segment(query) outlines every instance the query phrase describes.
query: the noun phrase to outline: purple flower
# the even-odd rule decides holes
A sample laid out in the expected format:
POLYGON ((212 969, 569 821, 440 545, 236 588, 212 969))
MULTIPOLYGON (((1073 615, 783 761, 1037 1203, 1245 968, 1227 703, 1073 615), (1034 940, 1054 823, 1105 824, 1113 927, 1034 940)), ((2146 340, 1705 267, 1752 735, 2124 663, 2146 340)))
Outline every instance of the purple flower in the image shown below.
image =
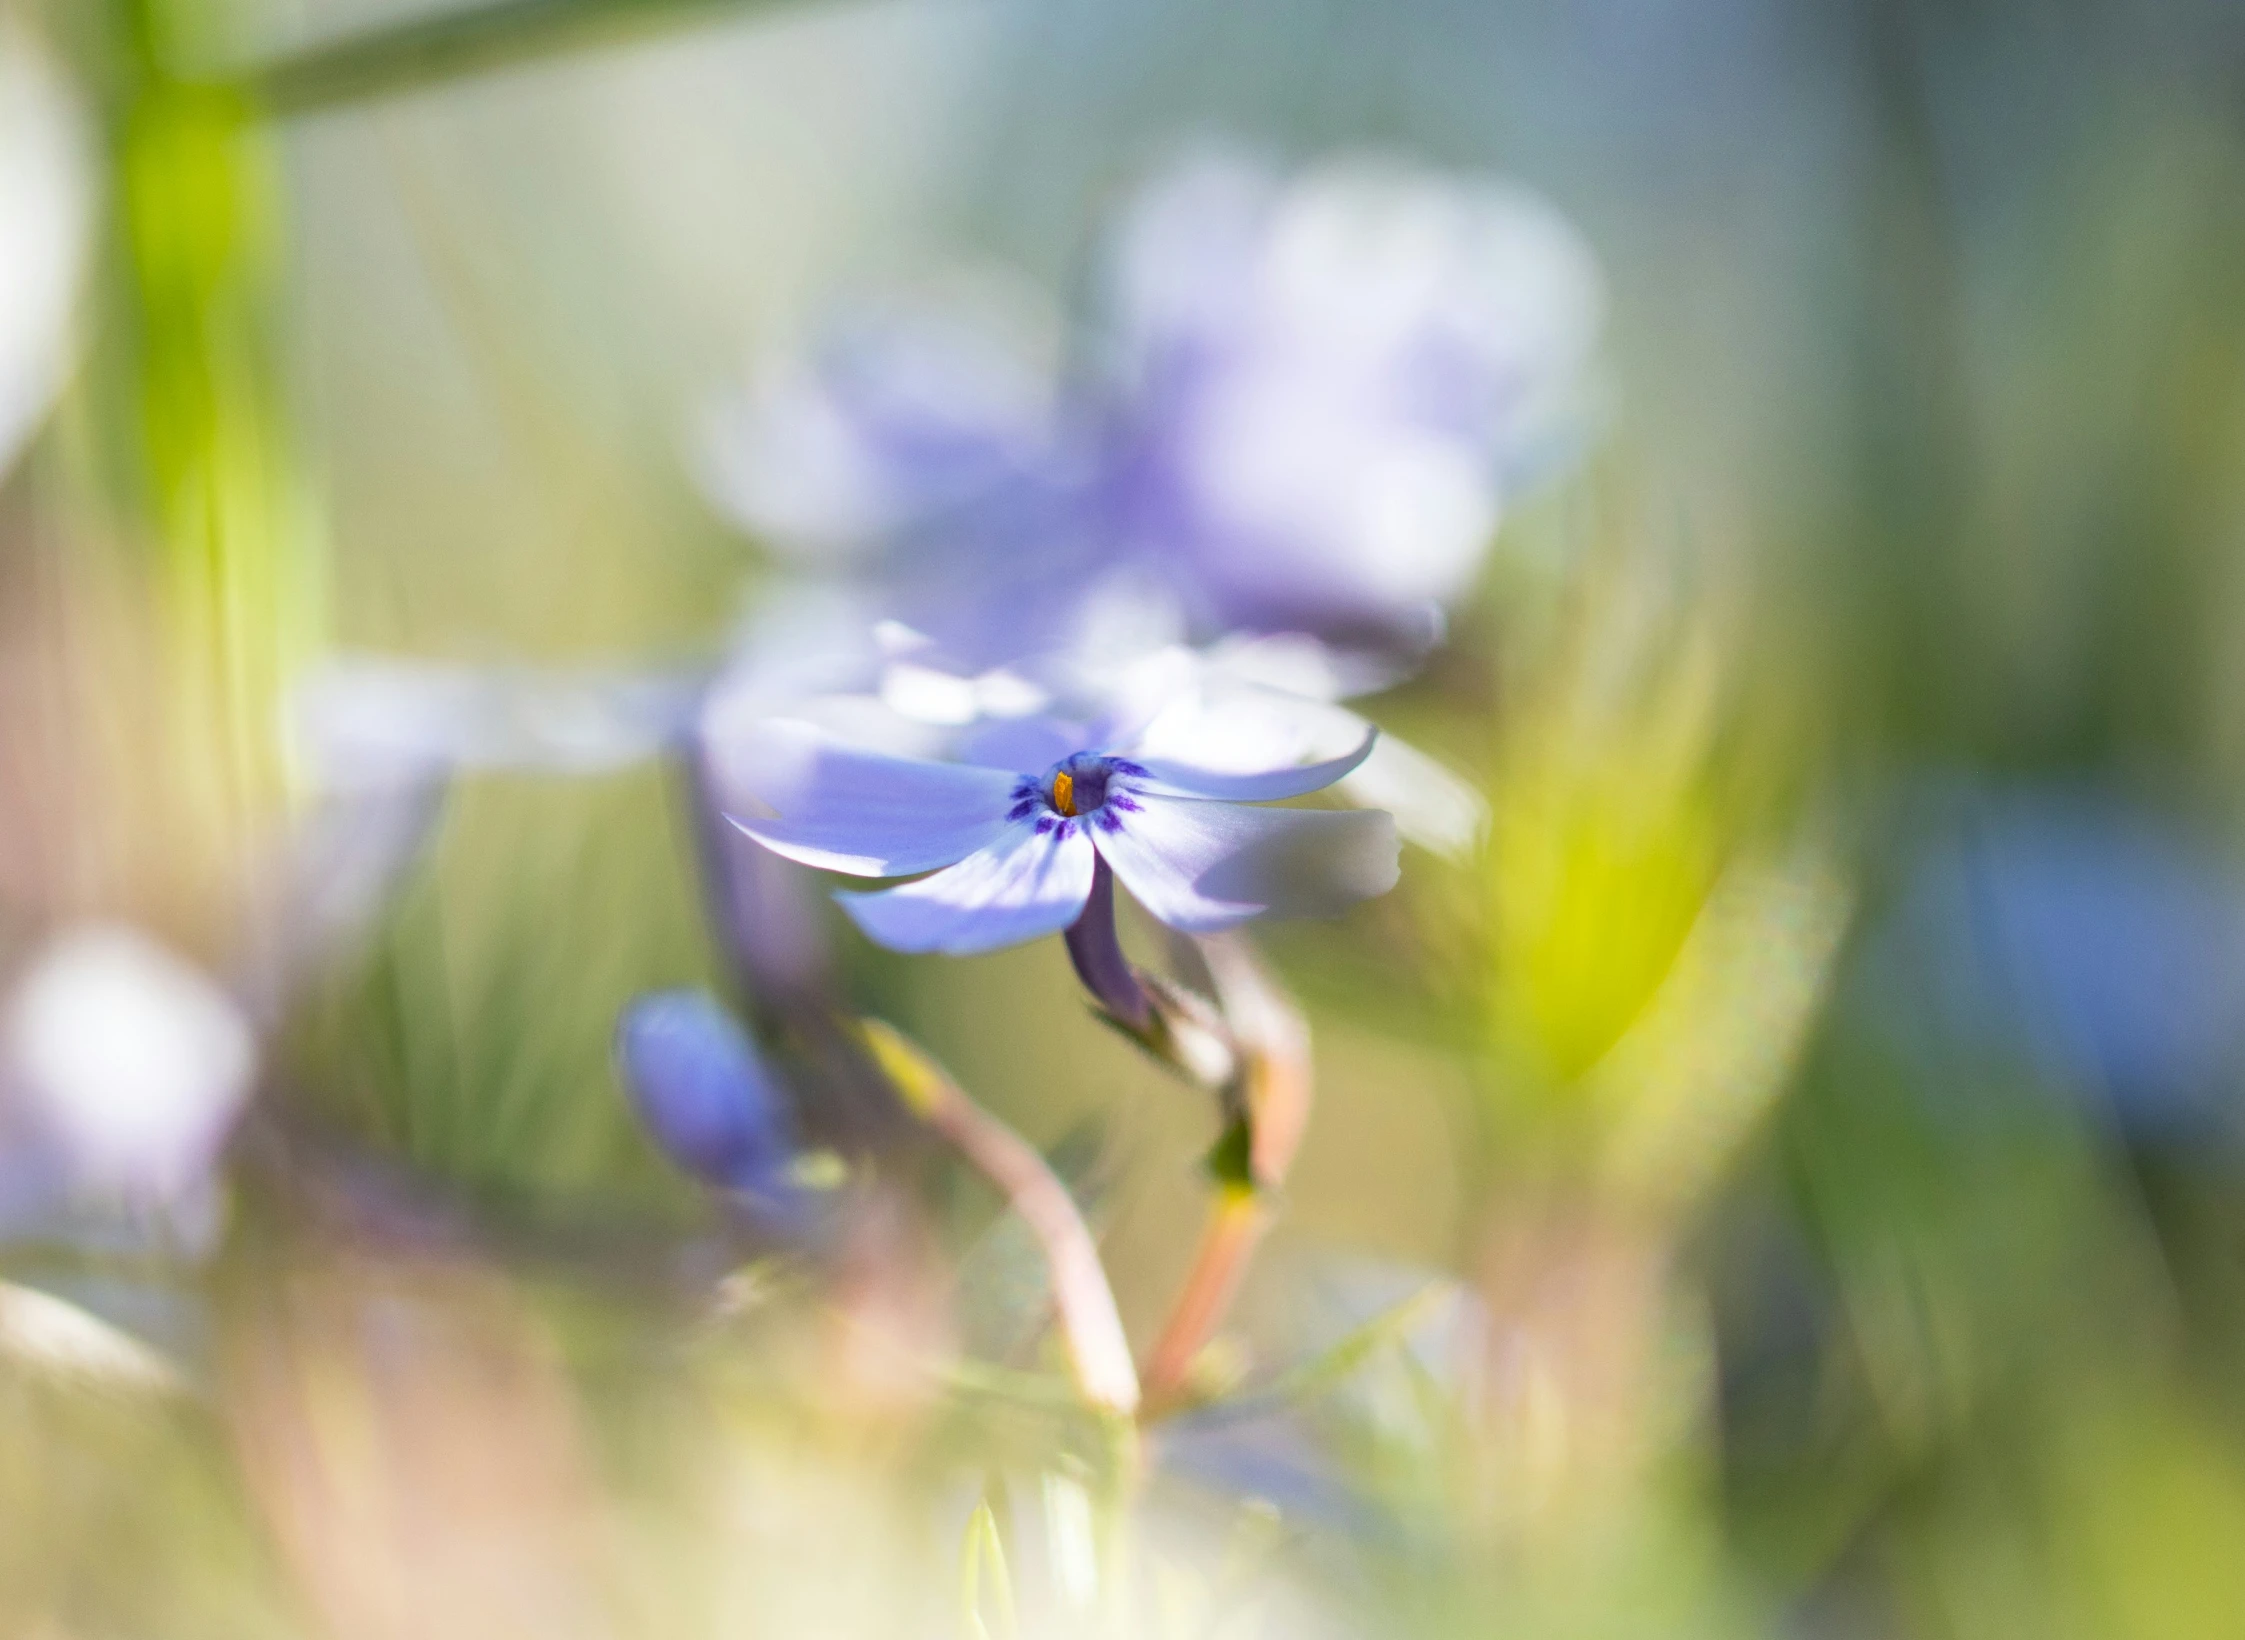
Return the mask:
POLYGON ((1318 790, 1349 774, 1371 751, 1371 738, 1347 756, 1308 766, 1237 774, 1089 750, 1065 756, 1037 774, 890 757, 845 746, 802 724, 773 723, 759 731, 757 793, 774 813, 729 816, 743 831, 780 855, 811 865, 865 877, 927 876, 892 889, 836 896, 867 935, 892 949, 971 955, 1067 929, 1084 913, 1105 867, 1159 920, 1186 933, 1214 932, 1262 915, 1325 915, 1392 887, 1398 872, 1396 829, 1387 814, 1249 807, 1318 790))
MULTIPOLYGON (((1250 772, 1280 764, 1316 761, 1361 744, 1373 726, 1340 701, 1391 680, 1379 673, 1365 675, 1361 657, 1341 653, 1305 634, 1236 636, 1196 650, 1177 645, 1062 656, 1053 665, 1025 665, 1021 671, 1061 710, 1086 723, 1126 727, 1132 755, 1162 757, 1209 771, 1250 772)), ((1369 755, 1332 788, 1341 801, 1390 813, 1404 839, 1454 859, 1469 851, 1486 825, 1485 805, 1471 786, 1426 754, 1383 730, 1369 755)), ((963 737, 962 749, 982 753, 975 761, 1004 761, 986 754, 1002 745, 1026 750, 1035 720, 990 715, 963 737)), ((1025 767, 1044 759, 1022 758, 1025 767)))
POLYGON ((776 363, 744 394, 717 407, 708 426, 702 473, 712 500, 780 549, 829 559, 850 554, 1049 466, 1055 427, 1052 372, 1021 318, 1025 303, 973 299, 972 291, 855 302, 822 330, 804 356, 776 363))
POLYGON ((1161 589, 1194 639, 1230 631, 1314 633, 1393 653, 1418 654, 1440 635, 1443 606, 1469 587, 1513 489, 1578 439, 1602 298, 1595 259, 1549 205, 1497 185, 1358 157, 1282 179, 1238 160, 1201 160, 1161 175, 1125 211, 1108 245, 1102 303, 1070 374, 1057 374, 995 325, 946 318, 923 304, 857 318, 761 389, 755 414, 734 419, 711 478, 718 501, 781 550, 848 560, 871 580, 879 613, 909 624, 970 672, 1006 664, 1036 647, 1073 644, 1092 604, 1119 584, 1161 589))
POLYGON ((787 1094, 766 1067, 745 1030, 713 996, 699 990, 675 990, 642 995, 626 1009, 618 1024, 616 1049, 626 1088, 648 1133, 674 1164, 732 1198, 769 1230, 799 1229, 807 1208, 791 1170, 797 1150, 787 1094))
POLYGON ((1182 167, 1148 187, 1125 218, 1111 258, 1114 346, 1121 382, 1108 506, 1129 550, 1190 575, 1198 618, 1215 626, 1429 640, 1439 632, 1439 607, 1463 592, 1480 565, 1510 487, 1575 424, 1601 302, 1597 265, 1577 234, 1548 206, 1521 191, 1366 158, 1330 162, 1283 184, 1252 165, 1217 158, 1182 167))

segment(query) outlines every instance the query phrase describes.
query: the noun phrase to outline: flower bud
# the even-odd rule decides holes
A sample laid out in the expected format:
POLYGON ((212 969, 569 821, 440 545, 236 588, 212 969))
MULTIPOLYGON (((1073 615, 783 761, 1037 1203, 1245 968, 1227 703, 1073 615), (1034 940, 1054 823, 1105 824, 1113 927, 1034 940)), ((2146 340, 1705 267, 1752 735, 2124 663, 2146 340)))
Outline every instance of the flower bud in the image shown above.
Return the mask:
POLYGON ((788 1096, 739 1022, 706 990, 682 989, 643 995, 627 1007, 619 1021, 616 1051, 626 1088, 649 1136, 676 1166, 731 1197, 767 1228, 795 1228, 806 1207, 792 1171, 797 1149, 788 1096))

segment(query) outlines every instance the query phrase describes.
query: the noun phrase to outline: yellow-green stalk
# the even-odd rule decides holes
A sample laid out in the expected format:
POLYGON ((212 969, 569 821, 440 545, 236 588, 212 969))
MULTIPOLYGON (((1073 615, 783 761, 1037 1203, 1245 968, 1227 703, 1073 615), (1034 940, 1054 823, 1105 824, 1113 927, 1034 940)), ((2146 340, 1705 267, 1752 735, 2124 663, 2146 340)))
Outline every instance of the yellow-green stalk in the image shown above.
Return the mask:
POLYGON ((188 80, 179 70, 212 20, 205 0, 121 0, 112 124, 120 369, 109 381, 133 403, 109 407, 134 429, 139 510, 154 549, 154 599, 169 695, 164 712, 170 783, 196 832, 230 856, 285 808, 292 782, 281 712, 291 681, 326 639, 322 530, 286 410, 279 332, 283 194, 271 133, 240 90, 188 80))

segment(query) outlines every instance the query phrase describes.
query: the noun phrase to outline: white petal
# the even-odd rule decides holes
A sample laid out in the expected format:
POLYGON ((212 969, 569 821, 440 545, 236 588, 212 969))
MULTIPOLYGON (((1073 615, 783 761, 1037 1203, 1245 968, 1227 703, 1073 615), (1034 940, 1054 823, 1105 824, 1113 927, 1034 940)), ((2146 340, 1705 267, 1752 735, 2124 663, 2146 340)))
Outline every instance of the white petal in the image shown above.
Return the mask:
POLYGON ((1293 916, 1333 915, 1359 899, 1385 892, 1397 880, 1399 844, 1391 817, 1381 813, 1250 808, 1219 802, 1149 796, 1112 831, 1094 825, 1095 843, 1129 891, 1157 920, 1188 933, 1214 932, 1262 914, 1293 916))
POLYGON ((1156 794, 1237 802, 1265 802, 1304 795, 1322 789, 1350 774, 1371 754, 1378 730, 1367 727, 1361 743, 1345 755, 1318 763, 1250 773, 1220 772, 1162 759, 1134 759, 1150 778, 1131 780, 1130 789, 1156 794))
POLYGON ((957 726, 973 722, 979 712, 974 679, 915 662, 894 661, 884 669, 880 687, 881 700, 893 710, 910 719, 934 725, 957 726))
POLYGON ((73 1183, 147 1202, 180 1196, 201 1176, 249 1093, 258 1061, 255 1035, 233 999, 211 979, 129 925, 80 924, 57 935, 17 987, 0 1023, 0 1076, 35 1130, 55 1143, 73 1183))
POLYGON ((1164 759, 1219 773, 1251 773, 1326 758, 1354 749, 1364 738, 1367 722, 1359 715, 1335 703, 1227 677, 1206 665, 1193 685, 1175 690, 1129 744, 1135 760, 1164 759))
POLYGON ((1340 785, 1340 794, 1353 805, 1388 810, 1405 839, 1448 858, 1461 859, 1479 839, 1488 824, 1488 805, 1472 785, 1437 760, 1392 735, 1384 735, 1370 757, 1340 785))
POLYGON ((1231 633, 1208 647, 1202 655, 1209 670, 1225 678, 1316 701, 1333 701, 1361 691, 1351 671, 1351 657, 1310 634, 1286 633, 1231 633))
POLYGON ((897 888, 873 893, 838 892, 836 898, 869 937, 895 950, 966 955, 992 950, 1064 929, 1080 915, 1092 885, 1095 855, 1081 822, 1041 834, 1026 820, 1009 825, 995 842, 947 869, 897 888))
POLYGON ((846 746, 807 724, 774 719, 758 726, 725 751, 728 804, 751 799, 764 813, 727 812, 734 825, 775 852, 807 864, 863 876, 900 876, 954 864, 999 836, 1018 776, 999 770, 894 757, 846 746))

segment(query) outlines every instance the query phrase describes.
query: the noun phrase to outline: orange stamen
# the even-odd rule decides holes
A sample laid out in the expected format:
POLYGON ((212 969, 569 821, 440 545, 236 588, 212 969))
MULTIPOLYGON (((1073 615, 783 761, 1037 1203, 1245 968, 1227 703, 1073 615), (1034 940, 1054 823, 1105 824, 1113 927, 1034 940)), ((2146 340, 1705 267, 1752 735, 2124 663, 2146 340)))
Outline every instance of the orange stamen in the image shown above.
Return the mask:
POLYGON ((1052 784, 1051 799, 1053 806, 1061 815, 1072 817, 1076 814, 1073 798, 1074 782, 1071 774, 1064 770, 1055 773, 1052 784))

